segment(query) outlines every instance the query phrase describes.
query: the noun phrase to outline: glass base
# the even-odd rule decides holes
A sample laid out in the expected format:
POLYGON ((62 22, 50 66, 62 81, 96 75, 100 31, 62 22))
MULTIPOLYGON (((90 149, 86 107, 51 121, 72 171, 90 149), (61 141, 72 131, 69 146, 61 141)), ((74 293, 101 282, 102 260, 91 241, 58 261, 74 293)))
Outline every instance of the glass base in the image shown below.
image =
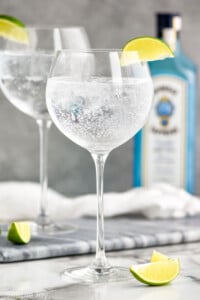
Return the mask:
POLYGON ((118 282, 123 281, 132 280, 132 277, 128 268, 120 266, 114 266, 102 271, 97 270, 92 267, 79 267, 69 268, 65 269, 61 275, 63 277, 66 279, 69 278, 79 282, 94 283, 114 282, 118 282))
POLYGON ((32 226, 32 233, 35 235, 42 234, 46 234, 50 235, 62 233, 70 233, 77 229, 77 227, 69 223, 59 222, 61 223, 55 223, 52 221, 48 223, 45 224, 40 222, 37 222, 37 219, 36 222, 33 222, 31 228, 32 226))
POLYGON ((9 300, 15 300, 19 299, 30 300, 46 300, 48 295, 46 291, 42 292, 38 292, 27 290, 13 290, 2 290, 0 287, 0 299, 9 300))

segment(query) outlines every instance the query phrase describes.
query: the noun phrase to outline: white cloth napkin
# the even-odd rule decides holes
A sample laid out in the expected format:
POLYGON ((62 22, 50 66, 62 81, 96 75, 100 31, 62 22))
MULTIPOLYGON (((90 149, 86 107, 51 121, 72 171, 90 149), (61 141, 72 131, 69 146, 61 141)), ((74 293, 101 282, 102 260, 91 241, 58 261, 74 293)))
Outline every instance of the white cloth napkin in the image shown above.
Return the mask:
MULTIPOLYGON (((159 218, 181 218, 185 216, 192 216, 200 213, 200 199, 188 193, 182 189, 175 188, 168 184, 160 183, 148 188, 144 187, 132 189, 122 193, 106 193, 104 196, 104 212, 106 217, 128 214, 140 214, 150 219, 159 218)), ((16 220, 23 219, 35 219, 39 213, 40 201, 40 188, 39 184, 30 182, 2 182, 0 185, 0 221, 16 220)), ((48 190, 48 208, 49 214, 52 219, 62 221, 83 216, 95 216, 97 203, 95 194, 81 196, 71 199, 64 196, 50 189, 48 190)))

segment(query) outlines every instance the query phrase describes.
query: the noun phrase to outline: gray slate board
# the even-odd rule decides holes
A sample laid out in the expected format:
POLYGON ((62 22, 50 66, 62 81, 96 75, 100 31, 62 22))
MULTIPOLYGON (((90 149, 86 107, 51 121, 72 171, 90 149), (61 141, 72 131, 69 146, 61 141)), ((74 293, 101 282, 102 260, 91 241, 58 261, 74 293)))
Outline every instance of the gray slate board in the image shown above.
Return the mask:
MULTIPOLYGON (((200 241, 200 216, 177 220, 159 220, 153 221, 131 217, 116 218, 110 219, 106 219, 105 225, 106 251, 140 248, 155 246, 166 245, 190 242, 200 241)), ((0 237, 0 262, 3 263, 9 262, 31 260, 70 255, 86 254, 95 252, 96 220, 92 218, 83 218, 72 222, 77 228, 76 230, 70 233, 63 232, 55 235, 43 235, 33 236, 31 242, 27 245, 14 245, 8 241, 4 235, 0 237)))

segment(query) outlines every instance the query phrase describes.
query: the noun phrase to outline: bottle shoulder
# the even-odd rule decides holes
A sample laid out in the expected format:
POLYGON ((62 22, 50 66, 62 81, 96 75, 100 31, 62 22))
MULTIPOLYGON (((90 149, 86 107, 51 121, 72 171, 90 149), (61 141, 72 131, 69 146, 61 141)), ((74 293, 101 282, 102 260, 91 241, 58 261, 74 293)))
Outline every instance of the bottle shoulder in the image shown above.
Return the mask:
POLYGON ((187 77, 185 73, 184 72, 183 68, 180 67, 179 63, 177 63, 177 58, 173 58, 173 59, 170 58, 168 59, 161 60, 149 62, 150 71, 152 76, 167 75, 171 76, 180 77, 184 79, 187 79, 187 77))
POLYGON ((163 60, 150 62, 149 65, 152 77, 153 76, 155 76, 166 75, 178 77, 184 80, 192 82, 196 81, 197 69, 195 65, 192 61, 181 55, 182 56, 179 55, 172 59, 171 58, 163 60))
POLYGON ((187 54, 185 54, 185 52, 181 49, 178 56, 179 58, 180 63, 184 65, 183 66, 196 73, 197 71, 197 66, 187 54))

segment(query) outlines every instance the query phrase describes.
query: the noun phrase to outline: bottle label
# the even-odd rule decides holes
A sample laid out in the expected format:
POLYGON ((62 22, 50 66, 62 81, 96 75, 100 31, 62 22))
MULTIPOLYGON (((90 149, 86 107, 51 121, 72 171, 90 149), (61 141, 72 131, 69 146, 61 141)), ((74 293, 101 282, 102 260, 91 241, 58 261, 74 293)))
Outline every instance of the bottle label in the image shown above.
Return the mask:
POLYGON ((167 182, 179 187, 185 187, 185 150, 186 128, 186 82, 176 77, 168 76, 157 76, 153 78, 154 86, 154 97, 152 109, 148 120, 143 130, 142 141, 142 171, 143 185, 150 185, 156 182, 167 182))

